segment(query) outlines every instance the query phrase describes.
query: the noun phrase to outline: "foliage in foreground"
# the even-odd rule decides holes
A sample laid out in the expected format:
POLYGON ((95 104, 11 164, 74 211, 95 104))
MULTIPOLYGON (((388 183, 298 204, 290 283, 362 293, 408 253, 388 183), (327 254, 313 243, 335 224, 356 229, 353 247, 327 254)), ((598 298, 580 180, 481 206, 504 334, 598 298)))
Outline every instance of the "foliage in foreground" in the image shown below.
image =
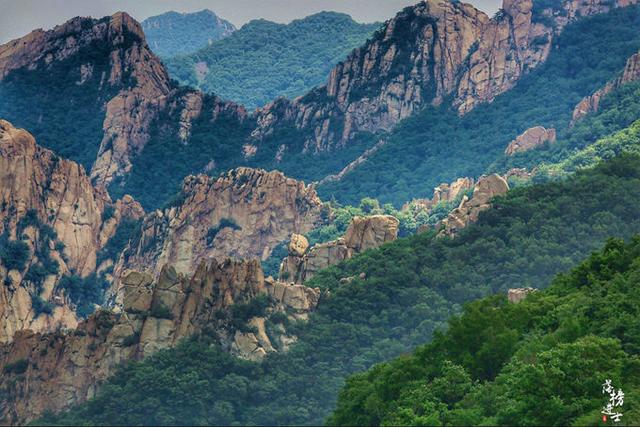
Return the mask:
POLYGON ((604 248, 567 274, 560 275, 547 290, 531 294, 521 304, 508 303, 505 295, 492 296, 465 306, 464 315, 451 319, 447 333, 438 333, 430 344, 421 347, 412 354, 375 367, 368 372, 350 377, 339 398, 337 410, 327 421, 332 425, 601 425, 601 412, 610 397, 602 393, 603 383, 608 379, 625 394, 624 405, 615 411, 623 413, 621 425, 638 425, 640 418, 640 289, 640 237, 636 237, 628 244, 618 239, 611 239, 604 248))

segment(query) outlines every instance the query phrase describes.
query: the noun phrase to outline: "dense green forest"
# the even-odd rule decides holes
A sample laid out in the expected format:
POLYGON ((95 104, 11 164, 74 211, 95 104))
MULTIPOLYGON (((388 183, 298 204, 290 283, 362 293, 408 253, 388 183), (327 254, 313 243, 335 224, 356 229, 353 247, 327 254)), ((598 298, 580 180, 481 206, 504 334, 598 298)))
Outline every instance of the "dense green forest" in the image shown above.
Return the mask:
POLYGON ((320 273, 308 284, 331 290, 331 296, 323 300, 308 322, 289 325, 289 329, 300 338, 287 354, 272 354, 260 364, 239 361, 225 354, 206 336, 195 337, 170 350, 163 351, 143 361, 129 364, 103 386, 97 397, 65 414, 47 416, 43 421, 66 424, 250 424, 320 424, 333 409, 345 377, 411 350, 431 339, 435 330, 442 329, 451 315, 460 312, 460 304, 514 287, 546 287, 558 272, 566 271, 599 247, 611 236, 628 238, 640 231, 640 157, 624 156, 588 170, 578 172, 562 181, 515 189, 495 201, 495 207, 481 215, 478 223, 463 230, 454 240, 434 238, 433 233, 426 233, 399 240, 320 273), (366 278, 356 278, 347 285, 340 285, 340 278, 358 276, 363 271, 366 278))
POLYGON ((226 37, 236 30, 235 26, 229 22, 218 17, 214 12, 205 9, 199 12, 191 13, 180 13, 172 11, 156 16, 150 17, 143 21, 142 25, 147 42, 153 51, 160 57, 165 58, 181 54, 182 55, 190 54, 204 48, 210 44, 226 37))
MULTIPOLYGON (((497 160, 502 158, 505 149, 511 140, 528 128, 538 125, 555 128, 560 132, 559 139, 564 139, 574 106, 584 97, 592 93, 621 72, 627 59, 640 48, 640 7, 632 6, 614 10, 609 13, 581 19, 567 26, 555 40, 547 61, 522 78, 514 88, 495 99, 493 103, 480 105, 461 118, 446 105, 439 107, 429 107, 402 122, 387 138, 388 143, 341 181, 329 183, 319 187, 320 196, 326 198, 334 197, 342 203, 354 204, 363 197, 374 195, 382 202, 398 205, 411 198, 430 195, 433 187, 461 176, 477 176, 483 173, 497 160)), ((594 142, 598 138, 625 127, 631 123, 618 113, 617 122, 609 123, 605 120, 606 128, 584 124, 576 127, 573 139, 583 144, 594 142)), ((621 106, 619 111, 634 120, 639 116, 621 106)), ((610 105, 615 104, 616 99, 610 98, 610 105)))
POLYGON ((365 373, 354 375, 340 394, 336 411, 327 421, 331 425, 603 425, 601 412, 609 400, 609 394, 603 394, 603 385, 607 379, 624 394, 623 405, 611 412, 623 413, 620 425, 640 425, 640 286, 640 237, 635 237, 629 244, 615 238, 569 273, 558 276, 547 290, 531 294, 519 304, 509 303, 505 295, 494 296, 466 305, 462 315, 450 320, 446 333, 437 333, 431 343, 417 349, 414 353, 377 366, 365 373))
POLYGON ((191 55, 175 57, 165 61, 171 76, 182 83, 239 103, 250 109, 261 107, 279 96, 292 98, 303 95, 312 88, 325 82, 332 67, 345 58, 351 50, 362 45, 378 28, 380 24, 361 24, 354 21, 348 15, 332 12, 322 12, 284 25, 264 20, 251 21, 233 34, 191 55))

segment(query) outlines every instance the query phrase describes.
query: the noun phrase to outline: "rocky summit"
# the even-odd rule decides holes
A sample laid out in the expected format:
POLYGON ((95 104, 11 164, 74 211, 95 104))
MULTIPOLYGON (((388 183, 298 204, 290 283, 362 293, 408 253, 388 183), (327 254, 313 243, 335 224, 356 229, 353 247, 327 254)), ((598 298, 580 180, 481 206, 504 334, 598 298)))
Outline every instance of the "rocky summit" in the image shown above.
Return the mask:
POLYGON ((281 173, 248 168, 237 168, 215 179, 204 175, 187 177, 175 206, 153 212, 145 218, 140 235, 131 241, 115 270, 117 276, 128 269, 148 272, 153 276, 157 276, 164 264, 169 264, 179 273, 188 274, 194 271, 201 261, 210 257, 267 258, 276 244, 287 239, 293 233, 306 233, 321 223, 328 212, 317 196, 314 187, 286 177, 281 173))

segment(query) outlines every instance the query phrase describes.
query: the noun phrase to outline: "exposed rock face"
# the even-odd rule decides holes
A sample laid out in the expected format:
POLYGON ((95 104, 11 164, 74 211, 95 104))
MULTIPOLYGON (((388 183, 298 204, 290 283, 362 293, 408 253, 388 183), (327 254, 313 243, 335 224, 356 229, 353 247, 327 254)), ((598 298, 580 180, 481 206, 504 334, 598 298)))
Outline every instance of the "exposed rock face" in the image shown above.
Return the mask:
POLYGON ((513 87, 518 79, 526 72, 545 60, 550 50, 553 29, 532 21, 532 10, 533 2, 529 0, 504 0, 502 10, 486 27, 478 40, 477 49, 470 53, 467 65, 456 91, 455 105, 461 114, 468 112, 479 103, 492 101, 498 95, 513 87))
POLYGON ((111 18, 121 40, 125 40, 129 33, 135 34, 136 38, 132 43, 111 51, 111 73, 108 83, 122 85, 123 89, 117 96, 109 101, 106 106, 106 115, 103 126, 104 134, 97 157, 91 172, 91 177, 97 185, 106 186, 116 177, 128 173, 131 169, 132 157, 142 149, 149 139, 149 128, 158 111, 164 106, 171 89, 169 76, 161 62, 151 51, 147 45, 141 25, 125 13, 118 13, 111 18), (137 84, 129 88, 124 79, 133 79, 137 84))
MULTIPOLYGON (((126 13, 120 12, 104 19, 75 18, 49 31, 37 30, 24 37, 0 47, 0 80, 14 70, 25 67, 30 69, 55 67, 56 63, 78 54, 84 49, 97 45, 103 46, 105 51, 109 51, 109 66, 108 75, 103 75, 100 85, 108 85, 119 89, 119 93, 105 104, 106 113, 103 126, 104 136, 91 175, 95 183, 105 186, 116 176, 124 174, 130 170, 132 156, 147 143, 150 123, 170 92, 170 78, 160 61, 147 46, 141 26, 126 13)), ((81 65, 80 74, 80 84, 84 84, 93 72, 94 64, 90 61, 81 65)))
MULTIPOLYGON (((353 51, 346 60, 333 69, 326 84, 295 100, 277 99, 249 116, 237 105, 217 99, 210 101, 201 93, 173 87, 163 66, 148 47, 139 24, 123 12, 100 20, 76 18, 50 31, 39 30, 0 47, 0 80, 20 68, 54 67, 57 62, 76 55, 92 43, 100 43, 109 54, 109 66, 99 84, 112 86, 117 95, 105 101, 104 133, 91 174, 94 183, 105 188, 115 183, 121 184, 131 170, 134 158, 141 153, 148 142, 157 116, 168 112, 170 119, 162 121, 184 144, 188 144, 196 118, 209 117, 214 122, 222 112, 232 113, 243 132, 233 154, 239 161, 261 155, 261 150, 271 150, 274 161, 281 161, 295 150, 314 153, 344 146, 360 131, 374 132, 391 129, 399 122, 427 104, 441 104, 446 98, 462 114, 512 88, 521 77, 546 60, 554 38, 571 20, 637 2, 634 0, 591 0, 587 2, 568 0, 542 12, 555 28, 547 27, 532 13, 532 0, 506 0, 500 13, 492 18, 468 4, 443 0, 428 0, 403 10, 388 22, 363 46, 353 51), (279 129, 293 127, 301 132, 300 143, 289 146, 265 140, 279 129)), ((77 84, 84 84, 100 74, 90 58, 80 58, 77 84)), ((385 142, 381 142, 337 174, 325 180, 336 180, 361 164, 385 142)))
MULTIPOLYGON (((125 13, 120 12, 102 19, 75 18, 49 31, 37 30, 24 37, 0 46, 0 82, 14 71, 25 68, 32 70, 54 70, 62 61, 72 59, 77 62, 78 80, 73 84, 82 85, 91 83, 101 95, 99 103, 104 102, 103 138, 85 143, 99 145, 98 153, 90 174, 94 185, 105 188, 115 181, 121 183, 132 169, 132 161, 144 148, 150 139, 152 126, 159 113, 169 109, 170 121, 176 128, 176 134, 186 144, 191 134, 193 120, 202 115, 204 94, 174 87, 164 66, 147 45, 141 25, 125 13), (96 51, 105 56, 96 58, 96 51)), ((234 110, 238 111, 239 121, 246 112, 237 105, 214 98, 209 104, 208 114, 214 122, 220 113, 234 110)))
POLYGON ((510 143, 504 153, 508 156, 514 155, 515 153, 527 151, 538 147, 548 142, 553 144, 556 140, 556 129, 546 129, 540 125, 527 130, 510 143))
POLYGON ((441 226, 442 229, 439 235, 455 236, 457 232, 466 227, 469 223, 477 221, 479 213, 492 207, 490 203, 494 197, 505 194, 509 190, 509 186, 506 180, 499 175, 493 174, 488 176, 484 176, 480 178, 474 188, 472 198, 464 197, 459 207, 452 211, 446 219, 442 221, 441 226))
POLYGON ((431 211, 433 207, 441 203, 450 203, 456 201, 462 192, 468 191, 474 187, 474 181, 472 178, 465 177, 456 179, 453 183, 443 183, 434 188, 432 199, 417 199, 403 205, 402 210, 416 209, 426 211, 431 211))
POLYGON ((587 115, 598 111, 601 101, 604 97, 624 84, 635 81, 640 80, 640 53, 636 53, 628 59, 621 76, 614 80, 608 83, 602 88, 591 95, 584 98, 578 103, 574 109, 570 125, 572 126, 587 115))
POLYGON ((313 187, 286 177, 282 173, 246 168, 237 168, 216 179, 202 175, 185 178, 181 196, 182 202, 177 206, 150 214, 144 221, 142 235, 126 250, 127 254, 116 268, 116 275, 128 268, 157 275, 163 265, 170 264, 178 273, 191 274, 203 259, 230 256, 240 258, 267 258, 273 247, 295 233, 299 234, 309 232, 320 223, 324 208, 313 187))
POLYGON ((75 327, 77 319, 62 290, 56 288, 59 278, 65 274, 72 273, 85 276, 95 271, 97 253, 113 235, 121 219, 125 217, 140 215, 141 208, 133 199, 127 196, 113 205, 105 192, 93 188, 82 166, 70 161, 61 159, 51 152, 36 145, 34 138, 25 130, 17 129, 4 120, 0 120, 0 232, 10 241, 23 240, 29 247, 28 259, 23 269, 8 270, 0 261, 0 279, 4 283, 0 288, 0 342, 9 341, 16 331, 27 328, 39 331, 45 331, 63 327, 75 327), (57 272, 46 275, 41 286, 36 286, 26 273, 37 264, 44 262, 44 251, 58 265, 57 272), (38 315, 35 311, 31 300, 36 296, 53 305, 52 313, 38 315), (57 236, 48 242, 43 241, 43 226, 51 227, 57 236), (104 222, 103 215, 106 206, 113 208, 113 216, 104 222), (30 221, 26 227, 23 222, 28 217, 30 221))
POLYGON ((379 246, 387 242, 395 240, 398 234, 399 222, 397 218, 387 215, 377 215, 366 217, 355 217, 349 226, 344 237, 334 241, 315 245, 306 252, 301 253, 299 245, 292 244, 298 240, 298 236, 292 236, 292 242, 289 247, 289 255, 282 262, 279 275, 279 280, 302 284, 311 278, 318 271, 353 257, 354 255, 379 246))
MULTIPOLYGON (((303 318, 316 306, 320 294, 319 290, 264 280, 259 261, 237 261, 228 259, 221 262, 211 260, 201 263, 191 279, 176 273, 172 267, 164 267, 157 281, 147 274, 130 271, 123 281, 118 305, 112 311, 99 311, 80 324, 76 330, 66 333, 41 334, 26 330, 18 333, 13 343, 0 345, 0 369, 23 360, 27 363, 23 374, 5 373, 0 379, 0 385, 3 389, 11 384, 12 396, 0 409, 0 423, 23 424, 39 416, 46 410, 59 411, 94 396, 99 384, 115 371, 122 362, 143 357, 163 348, 173 346, 181 338, 204 331, 215 333, 221 345, 238 355, 247 359, 258 360, 281 344, 270 341, 264 330, 264 316, 248 320, 259 332, 242 333, 229 326, 228 316, 233 305, 245 303, 260 295, 269 295, 273 301, 266 314, 278 311, 292 313, 292 317, 303 318), (18 398, 28 394, 28 399, 18 398)), ((283 333, 281 337, 287 343, 296 339, 283 333)))
POLYGON ((309 130, 309 136, 305 143, 305 150, 315 152, 346 144, 356 131, 388 130, 401 120, 409 116, 421 106, 430 101, 438 103, 455 87, 457 72, 475 41, 479 38, 489 19, 485 14, 465 3, 430 0, 404 10, 391 20, 364 46, 354 50, 344 62, 337 65, 332 71, 326 86, 316 89, 310 94, 294 101, 278 100, 257 111, 257 128, 252 137, 259 139, 273 132, 273 128, 283 121, 294 121, 296 128, 309 130))
POLYGON ((536 292, 536 289, 529 287, 525 288, 516 288, 508 290, 508 301, 512 303, 518 303, 523 300, 531 293, 536 292))
MULTIPOLYGON (((468 4, 441 0, 427 0, 404 10, 391 20, 364 46, 353 51, 348 58, 333 69, 326 86, 317 88, 309 94, 292 101, 278 99, 256 112, 257 127, 251 136, 257 141, 272 134, 275 128, 285 122, 307 132, 304 151, 316 152, 347 144, 355 132, 388 130, 426 104, 440 104, 445 97, 452 96, 454 106, 462 115, 480 103, 493 101, 495 97, 512 88, 521 77, 547 59, 553 38, 571 21, 579 17, 605 12, 613 7, 624 6, 636 1, 622 0, 612 3, 605 0, 594 0, 589 2, 565 1, 558 10, 548 9, 543 12, 554 24, 554 29, 534 20, 531 0, 505 0, 501 11, 492 19, 468 4)), ((327 178, 335 181, 340 176, 327 178)))

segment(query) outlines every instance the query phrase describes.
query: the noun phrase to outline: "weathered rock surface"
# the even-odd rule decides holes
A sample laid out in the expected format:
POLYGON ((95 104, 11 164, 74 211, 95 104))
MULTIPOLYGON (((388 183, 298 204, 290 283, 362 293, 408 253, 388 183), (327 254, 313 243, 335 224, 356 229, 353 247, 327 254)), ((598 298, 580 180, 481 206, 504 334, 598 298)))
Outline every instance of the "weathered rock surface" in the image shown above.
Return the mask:
POLYGON ((185 178, 179 205, 152 213, 144 220, 141 236, 126 249, 126 253, 115 270, 117 275, 127 269, 149 272, 155 276, 165 264, 171 265, 178 273, 191 274, 203 259, 214 257, 259 258, 266 260, 274 246, 290 237, 292 233, 300 234, 309 232, 322 221, 321 217, 325 208, 317 196, 314 187, 286 177, 281 173, 248 168, 237 168, 215 179, 203 175, 185 178))
POLYGON ((556 129, 547 129, 541 126, 536 126, 525 131, 509 144, 504 153, 508 156, 514 155, 515 153, 528 151, 529 150, 534 149, 547 143, 554 143, 556 140, 556 129))
MULTIPOLYGON (((295 245, 289 244, 289 254, 283 261, 280 268, 279 281, 301 284, 310 279, 318 271, 351 258, 355 255, 370 249, 378 247, 397 238, 399 223, 397 218, 387 215, 376 215, 367 217, 354 217, 343 238, 333 241, 315 245, 307 251, 301 253, 295 245)), ((292 238, 292 243, 299 238, 295 234, 292 238)))
MULTIPOLYGON (((115 180, 121 183, 132 169, 134 157, 140 154, 150 139, 152 126, 160 112, 167 111, 176 127, 176 134, 186 144, 190 138, 193 121, 203 113, 204 94, 191 90, 179 89, 173 85, 164 66, 147 45, 141 25, 126 13, 118 12, 112 16, 99 19, 75 18, 49 31, 37 30, 21 38, 0 46, 0 82, 14 71, 26 68, 30 70, 40 69, 53 70, 63 61, 73 59, 77 64, 78 81, 73 84, 82 85, 90 83, 98 88, 97 92, 109 95, 96 101, 104 104, 103 138, 99 141, 86 141, 100 146, 90 173, 94 185, 106 188, 115 180), (96 51, 107 57, 96 58, 96 51)), ((206 112, 214 122, 221 111, 236 111, 239 122, 246 113, 242 107, 213 97, 206 112)))
MULTIPOLYGON (((122 183, 133 166, 133 159, 143 151, 159 113, 167 113, 171 119, 164 123, 173 136, 188 144, 195 120, 204 116, 216 121, 220 112, 229 112, 245 134, 233 149, 239 161, 263 154, 260 150, 272 150, 274 160, 281 161, 295 150, 314 153, 345 146, 358 131, 374 132, 391 129, 399 122, 427 104, 441 104, 446 98, 462 114, 512 88, 521 77, 546 60, 554 38, 571 20, 637 2, 634 0, 567 0, 541 12, 549 19, 534 18, 531 0, 505 0, 501 10, 493 19, 466 3, 443 0, 428 0, 403 10, 388 22, 363 46, 353 51, 346 60, 333 69, 326 84, 295 100, 277 99, 250 115, 240 106, 217 99, 208 100, 202 93, 172 86, 163 65, 148 47, 139 24, 123 12, 100 20, 76 18, 50 31, 39 30, 0 47, 0 80, 20 68, 53 67, 58 61, 73 57, 92 42, 101 43, 109 54, 109 68, 100 84, 112 85, 118 94, 105 102, 104 134, 91 174, 94 183, 105 188, 114 183, 122 183), (301 130, 300 143, 290 146, 265 140, 275 132, 291 127, 301 130)), ((97 70, 90 58, 79 58, 78 85, 89 81, 97 70)), ((381 142, 337 174, 325 179, 336 180, 366 161, 367 157, 385 144, 381 142)))
MULTIPOLYGON (((55 67, 59 62, 81 54, 83 49, 101 45, 109 56, 109 68, 101 78, 100 85, 108 85, 117 89, 117 95, 105 104, 104 135, 91 175, 95 183, 106 187, 114 178, 130 171, 132 156, 142 148, 148 139, 148 129, 159 108, 165 103, 171 89, 169 76, 160 61, 147 46, 141 26, 126 13, 118 12, 112 16, 98 20, 87 18, 75 18, 49 31, 36 30, 28 35, 0 47, 0 81, 14 70, 26 67, 30 69, 55 67)), ((84 84, 94 71, 94 58, 87 58, 80 67, 80 84, 84 84)))
POLYGON ((536 289, 529 287, 525 288, 514 288, 508 290, 508 301, 512 303, 518 303, 526 298, 529 294, 537 291, 536 289))
POLYGON ((601 100, 607 95, 621 86, 626 83, 636 81, 640 79, 640 53, 636 53, 628 59, 622 74, 616 79, 608 83, 602 88, 598 90, 591 95, 584 98, 578 103, 574 109, 570 125, 572 126, 589 114, 597 112, 599 109, 601 100))
MULTIPOLYGON (((533 18, 532 0, 505 0, 499 13, 492 19, 469 4, 440 0, 427 0, 404 10, 385 24, 368 43, 352 52, 348 58, 333 69, 326 85, 315 89, 307 95, 294 100, 278 99, 255 112, 257 126, 251 136, 258 142, 272 134, 279 125, 292 125, 306 132, 305 151, 318 152, 347 144, 356 132, 388 130, 426 104, 440 104, 447 96, 452 96, 454 107, 463 115, 480 103, 493 101, 495 97, 512 88, 521 77, 546 60, 550 51, 553 39, 570 22, 578 17, 606 12, 615 7, 626 6, 636 0, 620 0, 612 3, 606 0, 593 0, 588 2, 568 1, 559 4, 557 9, 547 9, 542 12, 554 25, 554 29, 533 18)), ((339 175, 326 178, 330 180, 340 179, 339 175)), ((351 166, 357 167, 366 157, 351 166)))
POLYGON ((10 241, 21 240, 29 246, 28 260, 23 270, 8 270, 0 261, 0 280, 4 283, 0 287, 0 342, 9 341, 16 331, 27 328, 39 331, 46 331, 62 327, 74 327, 78 320, 63 292, 55 286, 63 274, 73 273, 84 277, 95 271, 97 254, 113 235, 122 217, 141 216, 141 208, 131 197, 127 196, 113 204, 106 193, 93 187, 82 166, 70 161, 59 158, 53 153, 36 145, 34 138, 25 130, 15 128, 8 121, 0 120, 0 234, 10 241), (31 282, 26 273, 32 266, 43 261, 41 252, 46 249, 53 261, 58 264, 58 272, 47 276, 40 287, 31 282), (33 224, 27 226, 19 225, 27 215, 36 217, 38 222, 51 228, 57 237, 44 250, 40 227, 33 224), (36 314, 31 300, 37 296, 53 305, 52 314, 36 314), (105 222, 102 217, 106 207, 113 208, 113 216, 105 222))
POLYGON ((265 315, 275 312, 287 312, 292 318, 303 319, 318 304, 320 290, 265 280, 258 260, 242 261, 228 259, 219 262, 213 259, 201 263, 191 279, 179 274, 171 267, 165 266, 156 281, 148 274, 131 271, 123 279, 117 304, 110 310, 99 311, 81 323, 75 331, 42 334, 24 330, 18 333, 12 343, 0 345, 0 369, 17 362, 27 364, 23 373, 5 373, 0 379, 0 388, 11 387, 12 395, 0 408, 0 421, 4 424, 23 424, 39 416, 45 411, 58 411, 86 400, 95 394, 101 381, 105 380, 123 362, 142 358, 160 349, 175 345, 179 339, 201 332, 215 335, 222 346, 238 356, 257 361, 277 348, 286 351, 286 344, 296 340, 282 331, 277 343, 272 343, 265 331, 265 316, 248 319, 248 325, 256 328, 257 332, 244 333, 233 328, 230 323, 231 307, 235 304, 243 304, 260 295, 269 295, 271 302, 265 315))
POLYGON ((416 199, 403 205, 402 210, 408 210, 431 211, 433 207, 441 203, 448 203, 455 202, 462 193, 474 188, 474 181, 472 178, 465 177, 457 179, 451 183, 443 183, 434 188, 432 199, 416 199))
POLYGON ((455 236, 457 232, 466 227, 469 223, 476 222, 480 213, 490 208, 492 199, 497 196, 506 194, 509 189, 507 181, 503 177, 493 174, 488 176, 484 176, 480 178, 474 188, 473 194, 471 198, 465 196, 461 202, 459 207, 452 211, 440 224, 441 230, 439 236, 455 236))

